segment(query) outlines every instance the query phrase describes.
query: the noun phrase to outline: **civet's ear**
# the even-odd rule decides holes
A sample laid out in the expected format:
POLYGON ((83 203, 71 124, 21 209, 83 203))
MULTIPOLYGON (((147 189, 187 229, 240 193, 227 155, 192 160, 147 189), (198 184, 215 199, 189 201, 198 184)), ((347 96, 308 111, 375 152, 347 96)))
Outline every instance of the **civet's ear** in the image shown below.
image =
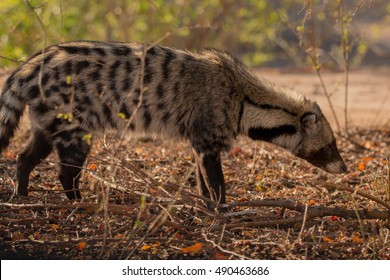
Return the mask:
POLYGON ((302 121, 302 127, 305 129, 303 130, 310 131, 316 129, 318 124, 317 123, 317 116, 313 113, 306 113, 302 118, 301 123, 302 121))

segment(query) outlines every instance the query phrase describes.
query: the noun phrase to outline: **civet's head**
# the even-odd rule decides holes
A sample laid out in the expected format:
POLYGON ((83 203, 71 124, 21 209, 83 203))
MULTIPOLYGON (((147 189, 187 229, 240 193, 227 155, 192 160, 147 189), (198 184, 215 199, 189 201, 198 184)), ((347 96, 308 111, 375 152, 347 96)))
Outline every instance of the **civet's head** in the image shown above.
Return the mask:
POLYGON ((299 128, 301 136, 301 140, 292 152, 297 156, 322 169, 330 173, 343 173, 347 171, 347 167, 339 153, 333 133, 327 121, 317 105, 317 110, 313 110, 313 112, 308 112, 301 116, 300 121, 300 126, 299 128))
POLYGON ((313 165, 322 169, 330 173, 343 173, 347 171, 347 167, 339 153, 332 130, 317 104, 292 91, 269 84, 263 84, 260 94, 253 94, 245 97, 240 125, 241 132, 253 139, 266 141, 282 147, 288 150, 298 157, 304 159, 313 165))

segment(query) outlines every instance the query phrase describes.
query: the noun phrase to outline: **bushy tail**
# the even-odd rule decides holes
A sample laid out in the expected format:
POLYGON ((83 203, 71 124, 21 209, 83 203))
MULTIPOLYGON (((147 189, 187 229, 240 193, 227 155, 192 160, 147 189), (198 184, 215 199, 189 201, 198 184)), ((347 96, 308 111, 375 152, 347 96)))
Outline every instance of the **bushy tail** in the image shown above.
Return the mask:
POLYGON ((0 153, 7 148, 13 136, 15 131, 18 126, 20 119, 24 111, 26 103, 20 94, 19 90, 16 90, 14 85, 12 83, 13 79, 11 75, 6 82, 0 95, 0 153))

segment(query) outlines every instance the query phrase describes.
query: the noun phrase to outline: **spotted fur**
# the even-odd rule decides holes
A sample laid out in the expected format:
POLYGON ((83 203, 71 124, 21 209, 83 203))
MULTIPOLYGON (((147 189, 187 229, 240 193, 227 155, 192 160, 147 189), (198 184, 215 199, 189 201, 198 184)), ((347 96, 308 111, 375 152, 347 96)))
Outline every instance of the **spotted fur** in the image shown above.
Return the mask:
POLYGON ((26 105, 29 105, 29 115, 32 126, 32 137, 19 157, 17 167, 18 194, 27 195, 28 177, 33 168, 53 150, 57 151, 61 163, 59 177, 69 199, 81 198, 78 188, 80 169, 89 153, 91 140, 99 134, 109 131, 132 134, 151 134, 169 138, 184 139, 190 142, 196 152, 198 185, 202 193, 221 203, 225 203, 225 187, 219 153, 230 149, 235 138, 240 134, 247 135, 253 139, 267 141, 286 148, 294 154, 330 172, 339 173, 347 169, 338 152, 332 131, 317 105, 292 91, 258 79, 246 66, 228 53, 215 50, 207 50, 197 53, 183 51, 161 46, 136 43, 113 43, 81 41, 53 45, 32 56, 9 77, 5 84, 0 97, 0 152, 7 147, 26 105))

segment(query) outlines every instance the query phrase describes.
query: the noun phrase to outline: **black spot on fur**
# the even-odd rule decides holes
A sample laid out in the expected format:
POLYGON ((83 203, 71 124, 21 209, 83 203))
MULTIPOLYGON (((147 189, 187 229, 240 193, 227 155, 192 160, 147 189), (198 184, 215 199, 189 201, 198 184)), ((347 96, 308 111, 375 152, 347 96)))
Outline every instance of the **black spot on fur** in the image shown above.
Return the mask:
POLYGON ((259 127, 255 128, 250 128, 248 132, 248 135, 251 139, 265 141, 270 142, 275 138, 284 134, 291 135, 297 132, 295 126, 291 125, 282 125, 282 126, 271 128, 263 128, 259 127))
POLYGON ((120 93, 116 90, 112 90, 111 92, 114 97, 115 101, 118 103, 120 102, 121 98, 121 97, 120 93))
POLYGON ((28 98, 29 100, 36 99, 40 94, 40 90, 38 85, 33 85, 35 86, 32 86, 28 92, 28 98))
POLYGON ((96 82, 96 92, 99 96, 100 95, 103 93, 104 88, 102 83, 98 82, 97 84, 96 82))
POLYGON ((166 104, 162 102, 161 102, 157 104, 157 108, 159 111, 163 110, 166 106, 166 104))
POLYGON ((89 55, 91 51, 90 49, 86 47, 68 46, 60 46, 61 49, 65 51, 69 54, 76 54, 89 55))
POLYGON ((132 122, 129 127, 130 129, 130 130, 134 131, 135 130, 135 126, 132 122))
POLYGON ((19 112, 19 109, 15 108, 12 104, 8 103, 2 103, 2 107, 6 108, 7 111, 11 111, 16 114, 19 115, 21 115, 16 112, 19 112))
POLYGON ((133 70, 133 68, 131 62, 127 60, 124 64, 124 67, 127 74, 130 74, 133 70))
POLYGON ((98 61, 94 63, 95 69, 95 71, 99 71, 102 70, 102 69, 106 63, 105 61, 100 59, 99 61, 98 59, 98 61))
POLYGON ((67 75, 71 75, 73 66, 72 63, 71 59, 70 61, 69 59, 64 65, 64 74, 67 75))
POLYGON ((170 74, 170 71, 169 66, 172 61, 176 58, 176 56, 173 52, 169 51, 168 51, 165 56, 165 57, 164 61, 162 65, 162 71, 164 79, 168 79, 170 74))
POLYGON ((164 85, 160 83, 157 87, 157 95, 159 99, 162 99, 164 96, 165 91, 164 86, 164 85))
POLYGON ((127 56, 131 54, 131 49, 129 47, 125 46, 118 46, 120 47, 115 47, 111 49, 111 51, 114 55, 121 56, 127 56))
POLYGON ((150 71, 146 72, 145 72, 144 78, 143 80, 143 84, 146 85, 150 84, 152 79, 152 76, 150 71))
POLYGON ((42 78, 41 81, 41 85, 44 86, 46 85, 50 78, 50 74, 49 73, 45 73, 42 78))
POLYGON ((43 62, 44 64, 48 64, 51 60, 53 57, 53 55, 45 55, 43 62))
POLYGON ((138 57, 134 59, 135 61, 135 66, 138 67, 139 67, 141 63, 141 59, 138 57))
POLYGON ((69 54, 75 54, 79 53, 80 49, 80 47, 68 46, 60 46, 60 48, 69 54))
POLYGON ((133 94, 132 98, 133 102, 134 105, 138 105, 140 101, 140 89, 136 89, 133 93, 133 94))
POLYGON ((79 101, 80 105, 81 105, 85 108, 89 108, 92 104, 92 101, 88 95, 84 95, 82 99, 79 101))
POLYGON ((6 81, 4 85, 3 91, 5 92, 8 91, 8 90, 14 82, 15 78, 15 73, 14 73, 10 75, 6 81))
POLYGON ((150 84, 152 79, 153 73, 152 66, 151 68, 150 62, 150 58, 149 56, 145 58, 145 66, 144 71, 143 84, 146 85, 150 84))
POLYGON ((187 67, 186 69, 186 67, 185 63, 182 63, 180 66, 179 74, 181 78, 182 77, 185 75, 187 67))
POLYGON ((106 56, 106 50, 102 48, 96 47, 92 48, 91 48, 93 52, 94 52, 101 56, 106 56))
MULTIPOLYGON (((53 93, 56 93, 60 91, 60 89, 57 85, 53 85, 51 86, 49 91, 53 93)), ((48 94, 47 96, 49 96, 48 94)))
POLYGON ((147 108, 144 108, 143 118, 144 120, 144 129, 147 130, 150 126, 152 120, 152 116, 147 108))
POLYGON ((88 115, 87 117, 87 121, 91 127, 95 129, 104 127, 104 126, 101 119, 99 114, 92 110, 91 110, 88 115))
POLYGON ((36 112, 40 115, 42 115, 52 110, 50 109, 52 108, 50 108, 46 105, 43 103, 42 102, 38 103, 39 104, 33 106, 32 109, 32 110, 36 112))
POLYGON ((84 93, 88 90, 87 89, 86 85, 84 81, 79 81, 75 87, 75 89, 84 93))
POLYGON ((37 76, 39 72, 41 67, 39 66, 41 65, 37 65, 31 73, 24 79, 23 83, 27 83, 29 82, 36 77, 37 77, 37 76))
POLYGON ((64 104, 69 104, 70 102, 70 95, 65 93, 60 93, 60 95, 62 99, 64 104))
POLYGON ((122 82, 121 90, 125 92, 129 91, 130 87, 131 87, 132 83, 130 79, 131 78, 126 77, 122 82))
POLYGON ((101 76, 101 74, 99 70, 92 72, 89 74, 89 76, 92 81, 96 81, 100 80, 101 76))
POLYGON ((155 46, 150 47, 147 51, 146 55, 148 55, 153 56, 157 54, 157 50, 156 52, 157 47, 155 46))
POLYGON ((64 89, 72 87, 72 83, 69 83, 65 81, 61 81, 59 85, 62 89, 64 89))
POLYGON ((162 120, 164 124, 168 124, 169 120, 171 116, 171 114, 168 110, 167 113, 166 111, 162 118, 162 120))
POLYGON ((56 81, 60 80, 60 71, 57 65, 53 70, 52 73, 54 73, 53 75, 53 79, 56 81))
POLYGON ((176 94, 180 92, 180 82, 176 82, 174 86, 174 91, 176 94))
POLYGON ((116 123, 113 118, 111 110, 107 104, 103 104, 103 112, 105 116, 105 117, 110 125, 115 128, 116 127, 116 123))
POLYGON ((75 65, 75 73, 78 75, 85 69, 89 67, 90 63, 89 61, 78 61, 75 65))
POLYGON ((129 110, 125 104, 122 104, 120 111, 120 113, 124 114, 125 118, 125 119, 129 119, 131 116, 130 110, 129 110))
POLYGON ((180 124, 183 123, 183 119, 185 114, 187 113, 185 112, 181 112, 181 113, 177 115, 177 117, 176 122, 180 124))
POLYGON ((109 75, 110 80, 114 81, 115 80, 117 75, 117 71, 121 64, 121 61, 119 60, 117 60, 110 66, 109 75))

